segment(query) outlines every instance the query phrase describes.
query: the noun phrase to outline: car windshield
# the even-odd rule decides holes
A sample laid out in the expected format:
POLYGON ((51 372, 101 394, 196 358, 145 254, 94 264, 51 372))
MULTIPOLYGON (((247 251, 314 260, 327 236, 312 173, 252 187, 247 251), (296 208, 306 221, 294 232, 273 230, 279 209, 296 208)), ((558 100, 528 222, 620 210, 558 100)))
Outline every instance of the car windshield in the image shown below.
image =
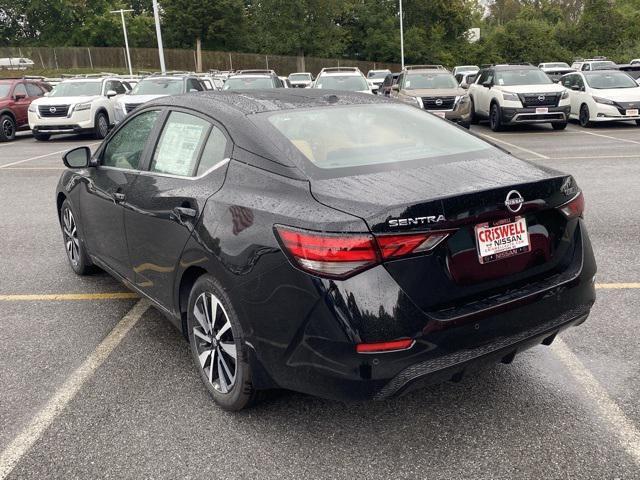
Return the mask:
POLYGON ((545 73, 538 69, 520 69, 516 70, 511 70, 497 71, 495 74, 495 84, 502 86, 535 85, 544 84, 552 84, 552 81, 545 73))
POLYGON ((265 89, 275 88, 272 79, 269 77, 259 77, 237 76, 236 77, 232 77, 227 80, 223 88, 225 90, 242 90, 265 89))
POLYGON ((601 61, 597 62, 593 62, 592 65, 592 69, 595 70, 599 70, 617 68, 617 66, 614 62, 610 61, 601 61))
POLYGON ((363 76, 359 75, 337 76, 339 75, 325 75, 317 79, 315 88, 336 90, 349 91, 365 91, 369 90, 369 86, 366 80, 363 76))
POLYGON ((371 71, 367 73, 367 78, 372 79, 383 79, 390 73, 392 72, 388 71, 381 71, 375 72, 371 71))
POLYGON ((82 82, 74 81, 72 82, 61 82, 51 91, 50 97, 60 97, 83 96, 91 96, 100 95, 102 90, 102 82, 82 82))
POLYGON ((586 75, 585 76, 588 86, 594 89, 606 89, 629 88, 638 88, 638 84, 628 74, 621 72, 609 72, 605 73, 586 75))
POLYGON ((11 85, 9 84, 0 84, 0 98, 7 97, 11 88, 11 85))
POLYGON ((167 79, 157 78, 155 79, 148 79, 140 81, 134 88, 131 93, 133 95, 174 95, 184 93, 184 81, 181 79, 167 79))
POLYGON ((457 88, 458 83, 453 75, 449 73, 415 73, 407 75, 403 89, 448 89, 457 88))
POLYGON ((549 63, 543 64, 544 68, 570 68, 568 64, 563 62, 556 62, 554 63, 549 63))
POLYGON ((289 75, 289 80, 292 81, 308 81, 312 80, 310 74, 293 74, 289 75))
POLYGON ((373 105, 345 106, 280 112, 272 114, 268 117, 269 122, 283 135, 314 165, 323 169, 331 169, 403 162, 423 159, 425 166, 434 163, 428 159, 450 155, 472 152, 478 153, 492 149, 490 145, 442 120, 412 106, 395 104, 377 104, 373 105))

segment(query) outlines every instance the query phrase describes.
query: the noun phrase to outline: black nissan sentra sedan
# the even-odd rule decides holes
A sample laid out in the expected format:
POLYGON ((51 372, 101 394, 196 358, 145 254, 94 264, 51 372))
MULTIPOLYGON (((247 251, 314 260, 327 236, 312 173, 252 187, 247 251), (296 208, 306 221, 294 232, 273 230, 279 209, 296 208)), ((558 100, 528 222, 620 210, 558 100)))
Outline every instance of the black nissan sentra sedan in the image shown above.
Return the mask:
POLYGON ((594 282, 596 265, 583 219, 584 195, 571 176, 518 159, 454 125, 414 107, 371 95, 305 89, 191 94, 157 99, 139 108, 110 134, 92 156, 86 146, 68 151, 57 191, 57 206, 70 266, 80 276, 99 266, 151 301, 181 330, 190 343, 194 361, 209 392, 221 407, 236 411, 253 403, 263 389, 284 388, 334 399, 379 399, 396 396, 428 381, 458 380, 486 361, 510 362, 518 352, 538 344, 550 344, 561 330, 584 322, 595 299, 594 282))

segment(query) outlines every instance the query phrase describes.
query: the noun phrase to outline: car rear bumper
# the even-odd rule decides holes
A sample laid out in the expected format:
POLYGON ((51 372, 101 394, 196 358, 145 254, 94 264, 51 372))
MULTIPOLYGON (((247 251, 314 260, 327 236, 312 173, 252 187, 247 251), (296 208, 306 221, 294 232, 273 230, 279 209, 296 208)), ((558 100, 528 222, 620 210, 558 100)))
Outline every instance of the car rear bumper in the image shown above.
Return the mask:
MULTIPOLYGON (((256 387, 265 388, 276 386, 331 399, 352 400, 382 399, 399 395, 420 385, 452 379, 456 380, 476 369, 479 364, 499 360, 509 363, 517 353, 541 343, 549 344, 561 330, 585 321, 595 300, 595 260, 585 231, 575 252, 572 273, 554 284, 543 283, 535 294, 529 290, 516 299, 511 296, 498 305, 472 311, 463 309, 464 315, 440 319, 423 312, 393 283, 383 267, 372 269, 346 282, 330 282, 325 285, 323 295, 309 306, 305 318, 288 332, 285 323, 297 315, 290 302, 286 305, 282 323, 265 322, 271 327, 260 334, 261 325, 253 325, 253 335, 248 339, 253 351, 250 357, 256 372, 256 387), (357 353, 356 343, 389 340, 410 337, 416 342, 407 350, 384 353, 357 353), (282 342, 273 342, 274 327, 281 334, 282 342), (367 299, 361 304, 359 295, 367 299)), ((298 296, 311 298, 310 293, 300 294, 301 282, 277 290, 284 303, 294 291, 298 296)), ((263 318, 274 314, 263 311, 263 318)))
POLYGON ((536 113, 537 108, 523 108, 501 107, 501 116, 504 124, 519 124, 542 123, 560 123, 567 122, 570 114, 571 107, 568 105, 566 106, 548 107, 548 113, 536 113))

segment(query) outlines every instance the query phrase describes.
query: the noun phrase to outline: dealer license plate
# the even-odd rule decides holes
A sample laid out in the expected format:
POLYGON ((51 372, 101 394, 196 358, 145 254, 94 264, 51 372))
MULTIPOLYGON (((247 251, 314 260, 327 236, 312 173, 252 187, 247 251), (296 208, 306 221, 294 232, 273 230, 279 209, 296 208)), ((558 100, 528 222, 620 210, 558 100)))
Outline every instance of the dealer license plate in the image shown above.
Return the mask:
POLYGON ((481 264, 484 264, 499 260, 523 253, 529 252, 531 248, 525 217, 518 217, 513 221, 507 221, 491 223, 485 223, 476 225, 475 230, 479 260, 481 264))
POLYGON ((549 110, 547 107, 538 107, 540 108, 536 108, 536 114, 547 114, 549 110))
POLYGON ((626 116, 638 116, 639 114, 639 109, 630 109, 626 110, 626 116))

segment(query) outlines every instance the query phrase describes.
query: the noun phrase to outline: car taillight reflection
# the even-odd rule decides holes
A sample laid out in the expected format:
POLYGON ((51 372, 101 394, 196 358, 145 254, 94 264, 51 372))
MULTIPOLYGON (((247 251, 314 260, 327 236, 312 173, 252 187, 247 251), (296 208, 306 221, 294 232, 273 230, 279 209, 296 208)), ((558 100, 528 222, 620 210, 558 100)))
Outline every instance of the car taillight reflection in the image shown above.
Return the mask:
POLYGON ((581 192, 569 202, 558 207, 561 212, 569 219, 580 217, 583 217, 585 206, 585 202, 584 197, 582 192, 581 192))

